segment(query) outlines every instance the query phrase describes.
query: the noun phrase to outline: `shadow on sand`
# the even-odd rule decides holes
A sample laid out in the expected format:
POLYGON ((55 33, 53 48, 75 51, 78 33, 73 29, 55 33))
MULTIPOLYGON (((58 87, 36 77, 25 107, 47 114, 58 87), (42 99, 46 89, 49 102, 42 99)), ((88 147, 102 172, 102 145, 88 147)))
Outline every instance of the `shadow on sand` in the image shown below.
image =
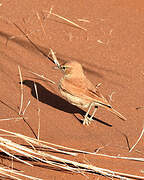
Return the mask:
MULTIPOLYGON (((35 82, 36 84, 39 97, 39 101, 52 107, 65 112, 72 114, 82 123, 82 120, 78 119, 75 114, 77 113, 82 115, 84 118, 84 116, 86 112, 79 108, 71 104, 59 96, 53 93, 44 87, 40 84, 36 82, 35 82)), ((27 86, 31 89, 31 93, 34 98, 36 98, 36 95, 34 87, 34 81, 29 80, 25 80, 24 79, 23 84, 27 86)), ((113 126, 96 118, 92 118, 95 120, 107 126, 111 127, 113 126)))

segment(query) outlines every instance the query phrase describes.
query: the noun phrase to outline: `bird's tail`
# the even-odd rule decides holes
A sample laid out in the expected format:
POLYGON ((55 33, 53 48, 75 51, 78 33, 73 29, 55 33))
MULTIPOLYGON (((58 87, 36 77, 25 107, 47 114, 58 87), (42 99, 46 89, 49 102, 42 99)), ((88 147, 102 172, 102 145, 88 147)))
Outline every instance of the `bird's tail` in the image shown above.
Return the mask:
POLYGON ((107 104, 99 102, 98 103, 99 105, 105 108, 111 112, 116 115, 120 118, 125 121, 126 120, 128 120, 126 118, 117 111, 114 109, 113 109, 111 105, 107 103, 107 104))
POLYGON ((123 120, 126 121, 124 120, 128 120, 126 118, 117 111, 111 107, 106 107, 106 109, 113 113, 123 120))

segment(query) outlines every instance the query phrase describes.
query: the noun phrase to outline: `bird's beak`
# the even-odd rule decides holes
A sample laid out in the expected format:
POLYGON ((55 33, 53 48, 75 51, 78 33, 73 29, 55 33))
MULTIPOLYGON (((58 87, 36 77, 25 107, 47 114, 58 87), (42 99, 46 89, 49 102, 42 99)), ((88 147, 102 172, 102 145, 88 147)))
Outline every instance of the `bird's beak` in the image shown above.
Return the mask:
POLYGON ((61 66, 57 67, 59 66, 57 66, 53 67, 54 70, 58 70, 58 69, 62 70, 61 66))

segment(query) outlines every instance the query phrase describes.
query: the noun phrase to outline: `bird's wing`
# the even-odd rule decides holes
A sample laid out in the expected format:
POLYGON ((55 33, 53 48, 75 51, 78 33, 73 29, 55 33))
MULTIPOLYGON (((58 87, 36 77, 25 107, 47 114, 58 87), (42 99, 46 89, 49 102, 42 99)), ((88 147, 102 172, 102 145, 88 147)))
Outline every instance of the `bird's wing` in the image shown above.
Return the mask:
POLYGON ((61 84, 63 89, 64 89, 71 94, 78 97, 83 98, 84 98, 89 101, 94 102, 92 101, 100 102, 101 104, 110 106, 110 104, 108 102, 98 90, 88 79, 82 78, 84 79, 78 78, 80 79, 77 78, 73 79, 64 79, 62 83, 61 84))
POLYGON ((105 108, 119 117, 124 120, 126 120, 127 119, 118 112, 114 109, 113 109, 109 103, 98 90, 98 89, 94 87, 92 83, 89 81, 84 81, 80 79, 76 79, 72 81, 66 80, 64 80, 64 83, 61 83, 62 89, 70 93, 71 95, 76 96, 80 98, 84 98, 86 101, 95 102, 96 102, 96 104, 105 108))

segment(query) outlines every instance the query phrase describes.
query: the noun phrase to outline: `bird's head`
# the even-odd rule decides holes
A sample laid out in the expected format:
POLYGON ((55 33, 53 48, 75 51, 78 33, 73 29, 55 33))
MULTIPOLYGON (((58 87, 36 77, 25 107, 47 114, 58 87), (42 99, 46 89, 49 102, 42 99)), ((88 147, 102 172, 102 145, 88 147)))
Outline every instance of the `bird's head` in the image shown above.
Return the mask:
POLYGON ((64 74, 65 77, 76 77, 83 76, 84 75, 82 65, 76 61, 70 61, 66 63, 65 62, 62 66, 61 64, 61 68, 60 68, 64 74))

